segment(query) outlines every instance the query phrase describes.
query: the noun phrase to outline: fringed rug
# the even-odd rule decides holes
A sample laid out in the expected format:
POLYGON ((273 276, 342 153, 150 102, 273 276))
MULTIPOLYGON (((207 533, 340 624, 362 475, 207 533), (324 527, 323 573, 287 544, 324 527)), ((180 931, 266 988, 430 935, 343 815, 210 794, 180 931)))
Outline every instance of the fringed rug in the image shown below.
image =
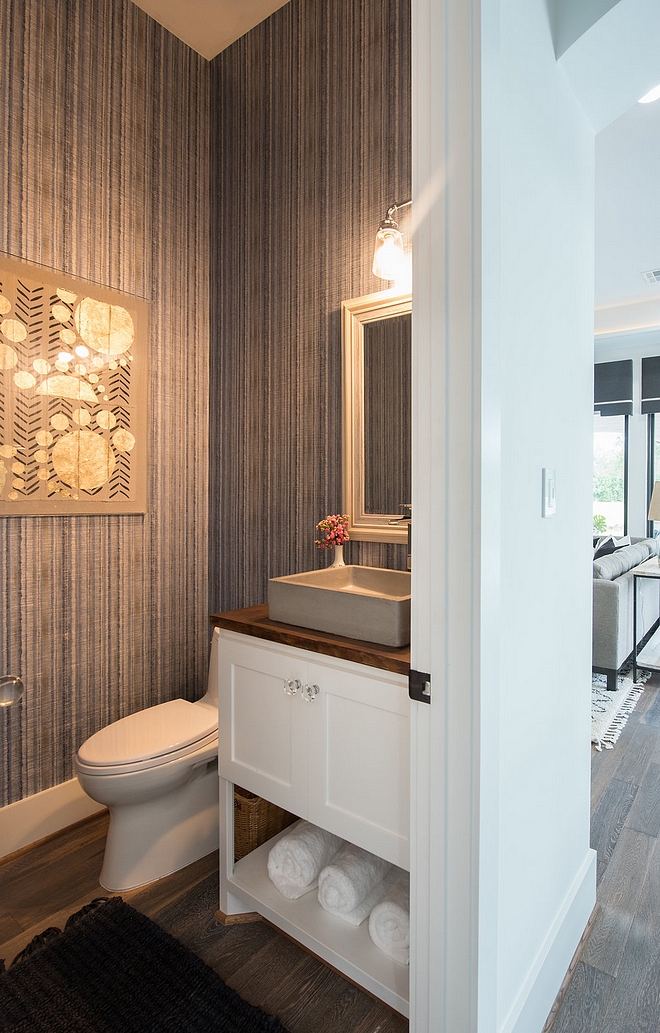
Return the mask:
POLYGON ((606 676, 592 672, 592 701, 591 712, 592 726, 591 741, 598 750, 613 748, 634 709, 643 690, 643 682, 648 680, 649 674, 638 670, 638 682, 634 684, 629 674, 619 675, 617 682, 617 691, 609 692, 606 688, 606 676))
POLYGON ((277 1019, 242 1000, 212 969, 149 919, 116 897, 98 899, 68 920, 64 930, 49 929, 29 945, 0 976, 0 1030, 4 1033, 287 1033, 277 1019))

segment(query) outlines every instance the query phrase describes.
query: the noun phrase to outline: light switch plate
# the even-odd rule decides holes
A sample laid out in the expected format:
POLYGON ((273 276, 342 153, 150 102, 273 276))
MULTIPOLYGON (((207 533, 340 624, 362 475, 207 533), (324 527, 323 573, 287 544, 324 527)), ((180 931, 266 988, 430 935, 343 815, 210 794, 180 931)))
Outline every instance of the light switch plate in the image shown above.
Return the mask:
POLYGON ((543 500, 542 515, 545 518, 553 516, 556 511, 556 490, 555 469, 543 468, 542 473, 542 496, 543 500))

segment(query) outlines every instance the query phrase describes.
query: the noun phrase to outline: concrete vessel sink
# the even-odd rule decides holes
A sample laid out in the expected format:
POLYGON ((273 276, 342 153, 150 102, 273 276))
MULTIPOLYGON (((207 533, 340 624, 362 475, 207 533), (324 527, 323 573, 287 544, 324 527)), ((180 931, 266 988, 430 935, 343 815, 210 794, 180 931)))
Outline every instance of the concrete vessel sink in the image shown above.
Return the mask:
POLYGON ((395 647, 407 645, 410 640, 410 572, 354 565, 346 565, 270 579, 268 585, 269 618, 280 622, 395 647))

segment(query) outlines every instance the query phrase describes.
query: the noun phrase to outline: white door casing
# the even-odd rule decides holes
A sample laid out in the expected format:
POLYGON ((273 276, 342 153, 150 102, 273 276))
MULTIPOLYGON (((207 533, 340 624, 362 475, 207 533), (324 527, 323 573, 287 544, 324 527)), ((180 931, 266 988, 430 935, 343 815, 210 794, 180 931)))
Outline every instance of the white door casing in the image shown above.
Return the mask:
POLYGON ((468 0, 413 0, 413 192, 415 233, 413 243, 413 426, 412 667, 431 674, 431 705, 411 702, 411 926, 416 932, 411 948, 411 1030, 415 1033, 473 1033, 477 1028, 477 994, 480 629, 480 340, 480 7, 468 0))

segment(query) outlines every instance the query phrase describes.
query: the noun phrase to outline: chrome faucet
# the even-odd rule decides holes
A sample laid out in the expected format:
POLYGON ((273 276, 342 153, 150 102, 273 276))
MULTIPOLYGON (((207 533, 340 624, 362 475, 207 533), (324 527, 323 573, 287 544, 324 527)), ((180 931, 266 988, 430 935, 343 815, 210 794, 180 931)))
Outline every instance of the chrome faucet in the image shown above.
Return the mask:
POLYGON ((407 524, 407 569, 411 571, 411 557, 412 535, 412 504, 400 504, 399 508, 402 510, 401 516, 388 521, 389 525, 407 524))

